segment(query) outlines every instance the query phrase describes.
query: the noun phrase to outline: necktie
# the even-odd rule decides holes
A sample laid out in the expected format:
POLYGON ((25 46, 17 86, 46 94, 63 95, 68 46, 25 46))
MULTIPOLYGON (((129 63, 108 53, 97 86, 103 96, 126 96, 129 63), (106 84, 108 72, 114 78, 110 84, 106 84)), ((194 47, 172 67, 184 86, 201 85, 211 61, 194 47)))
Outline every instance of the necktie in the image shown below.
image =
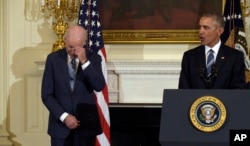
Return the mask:
POLYGON ((69 73, 70 77, 70 84, 72 91, 74 87, 75 76, 76 74, 76 63, 75 59, 72 59, 69 65, 68 66, 69 73))
POLYGON ((211 74, 212 66, 214 63, 214 58, 213 51, 211 48, 208 52, 207 65, 207 76, 210 76, 211 74))
POLYGON ((75 72, 76 70, 76 59, 74 57, 71 61, 72 68, 73 68, 75 72))

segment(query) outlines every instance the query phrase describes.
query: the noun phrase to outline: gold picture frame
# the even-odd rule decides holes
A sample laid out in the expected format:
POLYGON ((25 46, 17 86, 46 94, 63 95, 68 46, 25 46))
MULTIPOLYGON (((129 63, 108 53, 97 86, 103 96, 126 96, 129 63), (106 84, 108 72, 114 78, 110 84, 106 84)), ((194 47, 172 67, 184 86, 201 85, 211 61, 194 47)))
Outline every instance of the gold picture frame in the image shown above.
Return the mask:
POLYGON ((197 43, 199 42, 198 35, 198 31, 196 30, 132 30, 134 31, 126 30, 103 30, 103 36, 105 43, 116 44, 129 44, 140 43, 145 44, 160 43, 158 44, 165 43, 197 43))
MULTIPOLYGON (((197 28, 190 28, 186 29, 186 28, 166 29, 138 29, 130 28, 126 29, 126 28, 119 29, 106 27, 106 24, 103 28, 103 32, 102 30, 104 42, 107 44, 152 44, 157 43, 155 44, 174 43, 199 43, 198 35, 198 20, 196 26, 197 28)), ((115 1, 111 0, 100 0, 101 4, 101 8, 99 8, 100 14, 101 15, 100 20, 102 25, 106 23, 108 22, 106 21, 112 21, 107 23, 112 24, 113 24, 112 20, 106 18, 108 17, 103 15, 105 8, 102 8, 103 3, 108 3, 108 1, 115 1)), ((214 0, 220 8, 217 9, 222 12, 223 10, 224 0, 214 0)), ((202 3, 206 1, 208 2, 203 5, 211 4, 211 0, 203 0, 202 3)), ((164 1, 179 1, 177 0, 161 0, 164 1)), ((120 2, 124 1, 129 2, 129 0, 119 0, 120 2)), ((145 0, 147 1, 151 1, 153 2, 155 0, 145 0)), ((201 13, 197 11, 197 16, 201 13)), ((190 0, 193 1, 200 1, 198 0, 190 0)), ((179 0, 180 3, 183 0, 179 0)))

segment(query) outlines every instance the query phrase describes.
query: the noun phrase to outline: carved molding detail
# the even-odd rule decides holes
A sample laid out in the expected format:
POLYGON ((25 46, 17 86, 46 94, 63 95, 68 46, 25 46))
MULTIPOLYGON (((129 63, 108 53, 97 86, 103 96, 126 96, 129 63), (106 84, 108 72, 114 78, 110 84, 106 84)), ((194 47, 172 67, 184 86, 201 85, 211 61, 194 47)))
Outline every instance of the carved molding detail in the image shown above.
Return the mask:
MULTIPOLYGON (((120 89, 122 87, 118 87, 123 83, 124 83, 122 75, 133 75, 133 78, 140 78, 144 75, 148 75, 153 76, 163 75, 165 80, 167 75, 170 78, 177 77, 179 74, 181 65, 180 61, 170 60, 160 60, 162 61, 150 60, 112 60, 107 62, 108 77, 107 81, 109 92, 109 99, 110 103, 118 103, 120 100, 120 94, 124 92, 124 88, 120 89)), ((43 71, 44 69, 45 62, 43 61, 34 61, 37 65, 39 70, 43 71)), ((125 92, 123 95, 126 94, 125 92)), ((152 80, 154 80, 153 77, 152 80)))
POLYGON ((175 61, 169 60, 171 61, 112 61, 108 62, 108 70, 113 70, 115 73, 120 74, 179 74, 180 70, 180 61, 175 61))
MULTIPOLYGON (((141 61, 123 60, 110 60, 112 61, 108 61, 107 64, 108 71, 117 71, 119 70, 127 72, 128 70, 135 71, 139 71, 143 72, 143 71, 147 72, 152 71, 152 73, 159 73, 163 72, 172 73, 179 73, 180 69, 180 61, 169 60, 163 61, 141 61)), ((35 63, 38 67, 39 70, 43 71, 44 69, 45 61, 35 61, 35 63)))
POLYGON ((4 130, 1 130, 1 127, 0 129, 0 146, 12 146, 13 144, 8 140, 9 134, 9 133, 4 130))

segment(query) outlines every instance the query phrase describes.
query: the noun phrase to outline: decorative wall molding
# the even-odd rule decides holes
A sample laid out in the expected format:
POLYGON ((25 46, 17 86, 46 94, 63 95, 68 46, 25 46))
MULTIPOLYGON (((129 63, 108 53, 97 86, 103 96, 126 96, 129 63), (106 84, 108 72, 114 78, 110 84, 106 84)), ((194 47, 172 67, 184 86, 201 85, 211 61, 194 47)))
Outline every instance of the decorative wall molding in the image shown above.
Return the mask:
POLYGON ((7 93, 8 89, 7 82, 8 78, 7 63, 8 65, 7 56, 7 43, 6 45, 7 40, 7 38, 6 40, 8 34, 6 30, 7 30, 7 23, 6 21, 7 17, 6 12, 7 14, 7 6, 8 0, 1 0, 0 3, 0 47, 0 81, 1 79, 0 86, 1 91, 0 94, 0 146, 12 146, 12 144, 9 139, 9 134, 7 131, 7 101, 8 95, 7 97, 8 91, 7 93))
MULTIPOLYGON (((109 97, 110 103, 161 103, 163 89, 168 88, 172 89, 177 88, 178 81, 180 69, 180 61, 172 60, 162 60, 158 61, 154 60, 111 60, 107 62, 108 77, 108 81, 109 97)), ((35 61, 36 65, 37 65, 39 70, 43 71, 45 63, 44 61, 35 61)))
POLYGON ((118 61, 114 60, 108 62, 108 70, 113 70, 118 74, 179 74, 180 68, 180 61, 170 60, 157 61, 153 60, 146 61, 142 60, 143 61, 125 60, 120 60, 118 61))
POLYGON ((12 143, 8 140, 9 134, 7 131, 0 129, 0 146, 12 146, 12 143))
POLYGON ((161 103, 162 97, 163 89, 168 88, 177 88, 178 81, 180 69, 180 61, 172 60, 162 60, 158 61, 154 60, 112 60, 107 63, 109 73, 108 76, 113 76, 108 81, 108 86, 110 90, 109 92, 111 96, 110 97, 110 102, 119 103, 161 103))

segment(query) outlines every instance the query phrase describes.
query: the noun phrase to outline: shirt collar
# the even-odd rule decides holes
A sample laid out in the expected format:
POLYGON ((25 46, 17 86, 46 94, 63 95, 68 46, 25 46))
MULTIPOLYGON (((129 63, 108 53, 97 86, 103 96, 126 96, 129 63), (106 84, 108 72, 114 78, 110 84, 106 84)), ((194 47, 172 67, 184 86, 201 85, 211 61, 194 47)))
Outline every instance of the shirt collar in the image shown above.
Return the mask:
MULTIPOLYGON (((68 65, 71 61, 73 59, 68 55, 67 60, 68 65)), ((79 63, 79 59, 77 58, 75 58, 76 63, 78 64, 79 63)))
POLYGON ((219 42, 212 48, 211 48, 207 46, 205 46, 205 49, 206 55, 210 49, 212 49, 216 55, 217 54, 218 54, 219 49, 221 45, 221 40, 219 40, 219 42))

